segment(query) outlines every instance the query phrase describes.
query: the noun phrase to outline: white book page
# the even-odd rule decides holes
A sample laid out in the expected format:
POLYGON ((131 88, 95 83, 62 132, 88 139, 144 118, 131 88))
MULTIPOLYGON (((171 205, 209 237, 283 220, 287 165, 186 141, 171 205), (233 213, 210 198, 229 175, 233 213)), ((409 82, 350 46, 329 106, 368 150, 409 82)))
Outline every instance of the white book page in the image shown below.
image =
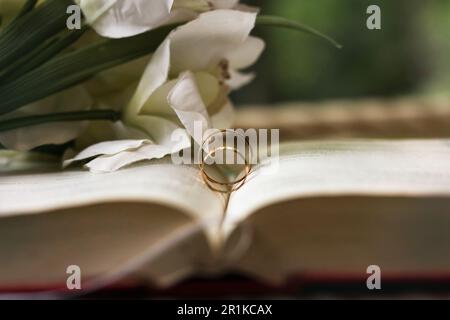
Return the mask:
MULTIPOLYGON (((298 198, 326 196, 346 196, 350 195, 387 196, 403 195, 412 196, 450 196, 450 140, 404 140, 394 141, 372 140, 354 140, 350 141, 306 142, 285 144, 281 146, 278 171, 269 175, 262 174, 261 168, 257 168, 243 187, 231 195, 224 223, 225 234, 229 233, 242 221, 257 210, 272 204, 298 198)), ((276 165, 267 161, 260 166, 276 165)))
POLYGON ((66 277, 65 268, 70 264, 80 265, 85 277, 95 279, 95 283, 100 284, 150 265, 149 270, 141 270, 154 281, 163 284, 170 283, 196 271, 199 261, 208 260, 211 250, 220 240, 218 229, 222 220, 225 206, 225 198, 205 186, 197 168, 193 166, 179 166, 171 164, 170 159, 149 162, 112 173, 95 174, 82 169, 49 172, 0 174, 0 236, 1 240, 0 252, 9 259, 3 263, 0 269, 0 289, 7 287, 61 285, 66 277), (183 243, 188 249, 176 249, 183 243))
POLYGON ((112 173, 91 173, 82 169, 67 170, 54 172, 7 174, 0 175, 0 217, 24 214, 38 213, 58 209, 75 207, 108 202, 147 202, 174 207, 189 214, 194 218, 203 221, 209 220, 220 221, 225 205, 225 200, 222 196, 211 191, 205 186, 197 168, 190 166, 180 166, 172 165, 170 160, 162 160, 126 168, 112 173))

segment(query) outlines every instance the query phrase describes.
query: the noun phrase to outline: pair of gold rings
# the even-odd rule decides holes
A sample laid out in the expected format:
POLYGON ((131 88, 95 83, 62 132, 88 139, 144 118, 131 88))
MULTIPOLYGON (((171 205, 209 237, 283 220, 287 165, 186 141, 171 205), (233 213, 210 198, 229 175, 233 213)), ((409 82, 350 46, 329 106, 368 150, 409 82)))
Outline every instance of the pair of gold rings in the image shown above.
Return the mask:
POLYGON ((250 144, 245 137, 245 136, 230 129, 218 131, 212 134, 205 139, 201 147, 202 156, 201 161, 199 166, 202 177, 206 185, 212 190, 221 193, 231 193, 240 189, 244 185, 252 170, 251 156, 252 152, 250 144), (224 151, 231 151, 236 155, 244 160, 243 176, 238 176, 234 181, 220 181, 210 176, 206 170, 206 163, 208 159, 213 159, 218 153, 224 151), (222 135, 222 139, 228 134, 233 134, 237 137, 241 138, 245 141, 245 145, 249 152, 248 156, 240 151, 237 147, 225 146, 221 146, 211 150, 207 147, 212 139, 219 134, 222 135), (208 150, 205 155, 204 150, 208 150))

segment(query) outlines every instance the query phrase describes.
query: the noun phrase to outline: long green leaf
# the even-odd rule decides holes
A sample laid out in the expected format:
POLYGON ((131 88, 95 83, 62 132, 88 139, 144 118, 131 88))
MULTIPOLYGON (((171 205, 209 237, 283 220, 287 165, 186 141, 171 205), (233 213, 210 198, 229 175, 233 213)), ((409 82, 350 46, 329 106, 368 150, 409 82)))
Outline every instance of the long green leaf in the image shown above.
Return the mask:
POLYGON ((256 25, 261 26, 266 26, 284 28, 290 29, 298 31, 305 32, 318 37, 322 39, 327 41, 336 47, 336 48, 341 49, 342 45, 330 37, 313 28, 310 27, 295 21, 290 20, 282 17, 261 15, 256 18, 256 25))
POLYGON ((0 73, 0 82, 4 82, 16 79, 22 76, 43 64, 47 62, 61 52, 77 41, 88 29, 88 27, 81 28, 83 29, 71 31, 62 36, 50 40, 50 42, 42 47, 33 51, 22 59, 18 59, 17 62, 8 67, 5 71, 0 73))
POLYGON ((41 5, 15 20, 4 29, 0 34, 0 70, 16 60, 17 58, 26 54, 42 43, 65 29, 67 16, 66 11, 68 6, 74 3, 72 0, 47 0, 41 5))
POLYGON ((57 39, 51 39, 44 42, 39 45, 31 51, 19 57, 5 67, 0 70, 0 84, 7 83, 8 80, 13 77, 14 72, 15 73, 25 65, 28 63, 30 63, 37 54, 37 53, 42 51, 54 43, 57 39))
POLYGON ((29 103, 36 101, 80 83, 100 72, 143 56, 152 52, 159 46, 175 25, 172 25, 154 30, 131 38, 105 40, 100 43, 89 46, 79 50, 62 55, 37 68, 18 79, 10 82, 0 87, 0 115, 13 111, 29 103))

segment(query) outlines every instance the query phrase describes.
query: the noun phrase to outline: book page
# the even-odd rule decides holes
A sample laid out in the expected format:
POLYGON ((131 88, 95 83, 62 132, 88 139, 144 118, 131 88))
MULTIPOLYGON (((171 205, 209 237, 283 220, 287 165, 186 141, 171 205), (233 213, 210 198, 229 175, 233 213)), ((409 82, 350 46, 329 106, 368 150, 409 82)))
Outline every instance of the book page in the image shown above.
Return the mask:
POLYGON ((51 211, 39 214, 4 217, 0 221, 0 292, 27 291, 44 291, 65 290, 67 276, 66 271, 69 266, 78 266, 81 272, 82 287, 85 292, 113 283, 143 268, 145 264, 152 264, 170 254, 179 242, 189 243, 193 250, 176 255, 176 260, 172 259, 174 269, 160 270, 159 278, 147 277, 146 281, 162 283, 167 278, 172 278, 183 269, 185 275, 193 271, 193 264, 198 257, 192 253, 208 245, 203 228, 197 223, 181 212, 172 208, 146 203, 128 202, 98 204, 51 211), (201 243, 191 241, 195 237, 203 239, 201 243))
POLYGON ((34 287, 65 284, 67 276, 65 268, 69 265, 80 265, 85 279, 92 279, 97 283, 147 266, 158 279, 152 279, 159 283, 168 284, 195 271, 194 266, 201 263, 199 257, 206 260, 211 254, 211 250, 217 240, 217 230, 223 217, 225 201, 222 195, 212 192, 204 184, 196 167, 190 166, 174 166, 168 159, 131 167, 113 173, 96 174, 80 169, 31 173, 27 172, 0 175, 0 268, 0 290, 25 285, 34 287), (190 250, 171 250, 178 248, 182 241, 190 250), (171 268, 167 268, 167 261, 171 262, 171 268))
POLYGON ((225 220, 228 230, 245 219, 253 212, 268 205, 301 197, 314 197, 336 195, 409 195, 413 196, 450 195, 450 140, 401 140, 395 141, 373 140, 355 140, 351 141, 307 142, 281 144, 279 163, 264 160, 254 171, 244 186, 231 196, 225 220), (261 174, 262 166, 277 166, 273 174, 261 174))
POLYGON ((435 276, 448 277, 450 268, 450 197, 382 196, 331 196, 304 198, 279 203, 258 210, 239 226, 246 225, 246 229, 238 229, 233 232, 231 238, 242 238, 243 230, 250 239, 245 251, 233 260, 234 264, 229 268, 261 277, 266 280, 279 281, 291 276, 309 277, 319 279, 336 276, 342 278, 361 279, 362 284, 367 278, 367 267, 373 265, 379 266, 383 274, 383 279, 403 279, 435 276))
MULTIPOLYGON (((278 280, 291 272, 318 272, 324 274, 343 272, 364 276, 367 265, 380 264, 386 272, 442 272, 450 269, 450 238, 448 231, 450 224, 450 142, 445 140, 401 141, 393 142, 370 140, 350 142, 307 142, 282 145, 278 174, 264 175, 257 169, 244 187, 232 195, 224 223, 224 229, 231 239, 247 239, 247 250, 236 259, 236 268, 271 279, 278 280)), ((239 246, 246 242, 234 240, 239 246)))
POLYGON ((154 161, 150 164, 133 166, 119 171, 105 174, 92 173, 82 169, 77 169, 51 172, 11 174, 5 173, 0 175, 0 217, 23 214, 37 213, 50 210, 80 206, 97 203, 128 201, 136 201, 157 203, 175 207, 197 219, 203 221, 211 218, 220 220, 226 200, 221 196, 211 191, 205 186, 197 168, 193 166, 173 166, 169 160, 154 161), (199 206, 198 203, 205 203, 205 206, 199 206))

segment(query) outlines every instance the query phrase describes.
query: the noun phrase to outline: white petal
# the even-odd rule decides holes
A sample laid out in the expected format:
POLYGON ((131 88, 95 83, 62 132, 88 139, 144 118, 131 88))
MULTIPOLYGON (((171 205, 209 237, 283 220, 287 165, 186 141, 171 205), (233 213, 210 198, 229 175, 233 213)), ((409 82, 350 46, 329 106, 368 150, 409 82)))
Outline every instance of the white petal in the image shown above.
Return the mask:
POLYGON ((74 162, 83 160, 91 158, 96 156, 103 155, 114 155, 124 151, 135 150, 139 148, 143 145, 150 142, 147 140, 117 140, 115 141, 108 141, 95 144, 91 146, 84 150, 72 159, 64 161, 64 166, 67 166, 74 162))
MULTIPOLYGON (((179 80, 175 79, 167 82, 154 91, 141 110, 139 114, 163 117, 177 122, 178 117, 174 111, 170 106, 168 100, 169 93, 171 92, 179 80)), ((204 103, 207 107, 216 100, 220 91, 220 87, 219 80, 214 75, 204 72, 199 72, 194 74, 195 79, 201 97, 204 103)))
POLYGON ((206 107, 200 95, 194 75, 189 71, 180 75, 179 80, 175 86, 169 94, 168 99, 170 105, 173 109, 188 132, 194 139, 197 143, 201 144, 203 137, 199 136, 195 131, 196 126, 202 132, 211 127, 211 121, 206 107))
POLYGON ((233 104, 228 99, 225 104, 220 110, 219 112, 213 115, 212 114, 211 120, 212 118, 212 124, 213 128, 220 129, 227 129, 233 127, 234 123, 235 114, 235 110, 233 104))
POLYGON ((116 38, 130 37, 147 31, 162 25, 168 18, 173 4, 173 0, 86 0, 77 0, 89 24, 101 35, 105 37, 116 38))
POLYGON ((166 148, 156 145, 147 145, 145 151, 144 148, 138 149, 131 151, 124 151, 112 156, 102 156, 98 157, 86 164, 86 167, 92 172, 99 173, 103 173, 116 171, 124 167, 143 160, 148 160, 161 158, 170 153, 168 151, 166 148))
POLYGON ((123 110, 125 106, 129 103, 135 92, 143 71, 150 61, 150 55, 146 56, 108 70, 96 75, 90 80, 86 82, 85 86, 95 101, 95 109, 111 109, 119 111, 123 110))
POLYGON ((194 75, 197 86, 202 99, 207 108, 217 99, 221 91, 221 86, 220 82, 217 77, 209 73, 203 72, 198 72, 194 74, 194 75))
POLYGON ((132 118, 138 114, 146 102, 157 88, 159 87, 167 81, 170 64, 170 48, 171 44, 170 40, 165 40, 154 54, 150 62, 146 68, 135 93, 125 111, 125 118, 132 118))
POLYGON ((115 171, 122 167, 140 160, 150 160, 156 158, 160 158, 164 156, 191 147, 191 142, 190 137, 184 129, 180 131, 179 127, 167 120, 162 118, 146 116, 140 116, 139 119, 141 125, 152 130, 154 140, 146 139, 126 139, 126 137, 142 137, 144 132, 125 126, 120 123, 114 125, 114 129, 116 138, 121 140, 108 141, 95 144, 87 148, 75 157, 64 162, 65 167, 76 161, 79 161, 99 156, 90 162, 88 166, 92 171, 104 172, 115 171))
POLYGON ((140 115, 134 120, 133 125, 137 128, 144 132, 153 143, 158 144, 166 144, 170 143, 172 135, 176 131, 180 129, 179 125, 167 119, 155 116, 140 115))
POLYGON ((169 17, 165 23, 163 24, 166 25, 182 23, 192 20, 196 19, 198 17, 199 13, 195 11, 188 8, 174 8, 171 12, 169 17))
POLYGON ((183 143, 173 144, 164 145, 150 144, 145 144, 138 148, 139 149, 123 151, 114 155, 108 156, 107 155, 99 157, 91 161, 86 165, 90 170, 92 172, 112 172, 137 162, 145 160, 160 159, 170 154, 175 153, 190 147, 190 139, 183 139, 183 143))
POLYGON ((165 83, 155 90, 149 98, 141 109, 140 112, 141 115, 158 116, 168 119, 176 118, 176 115, 169 105, 168 96, 170 92, 176 84, 178 80, 174 79, 165 83))
POLYGON ((81 10, 82 10, 85 17, 89 24, 92 24, 114 6, 115 6, 118 0, 75 0, 75 3, 80 6, 81 10))
POLYGON ((224 57, 242 44, 248 37, 250 32, 254 27, 256 17, 256 13, 249 13, 231 10, 217 10, 201 14, 197 19, 182 26, 173 32, 170 36, 171 42, 171 75, 177 75, 185 70, 198 71, 213 71, 224 57))
POLYGON ((86 129, 76 140, 76 150, 80 151, 85 149, 88 147, 98 143, 106 141, 123 140, 148 140, 148 135, 144 132, 140 130, 125 126, 122 121, 114 122, 103 120, 101 121, 94 121, 90 122, 86 129))
POLYGON ((241 73, 236 71, 230 70, 230 74, 231 78, 227 81, 227 85, 233 90, 237 90, 250 83, 255 77, 256 76, 252 73, 241 73))
POLYGON ((250 36, 249 38, 238 47, 231 51, 227 53, 226 57, 229 62, 230 67, 233 69, 243 69, 248 67, 254 64, 258 60, 265 48, 265 43, 262 39, 255 37, 250 36))
POLYGON ((89 81, 87 83, 87 88, 90 94, 97 98, 121 91, 133 84, 137 84, 142 76, 142 71, 145 69, 149 62, 151 57, 149 55, 107 70, 98 74, 89 81))
MULTIPOLYGON (((60 123, 51 123, 31 126, 0 133, 0 143, 10 149, 22 151, 27 151, 42 145, 53 144, 62 144, 74 139, 81 133, 85 126, 84 122, 62 122, 60 123)), ((23 107, 16 111, 1 117, 2 120, 34 115, 63 112, 76 111, 80 111, 88 109, 92 106, 92 100, 84 88, 78 86, 23 107)))

